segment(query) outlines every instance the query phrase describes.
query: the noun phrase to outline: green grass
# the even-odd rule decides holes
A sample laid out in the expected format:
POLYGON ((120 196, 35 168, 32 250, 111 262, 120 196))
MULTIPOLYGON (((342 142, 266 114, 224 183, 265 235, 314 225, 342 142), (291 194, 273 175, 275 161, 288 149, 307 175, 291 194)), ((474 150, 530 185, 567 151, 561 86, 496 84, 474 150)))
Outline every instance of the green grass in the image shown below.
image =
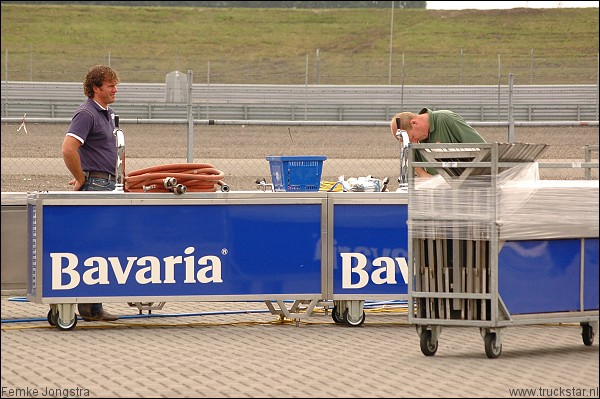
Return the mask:
MULTIPOLYGON (((1 4, 2 80, 80 81, 91 64, 108 63, 119 71, 122 82, 164 82, 167 72, 193 70, 195 83, 209 83, 370 84, 389 84, 391 9, 246 9, 32 5, 1 4)), ((516 84, 597 83, 598 51, 598 8, 522 9, 507 10, 468 10, 456 11, 409 9, 395 9, 392 45, 392 84, 487 84, 506 83, 508 74, 514 73, 516 84)))

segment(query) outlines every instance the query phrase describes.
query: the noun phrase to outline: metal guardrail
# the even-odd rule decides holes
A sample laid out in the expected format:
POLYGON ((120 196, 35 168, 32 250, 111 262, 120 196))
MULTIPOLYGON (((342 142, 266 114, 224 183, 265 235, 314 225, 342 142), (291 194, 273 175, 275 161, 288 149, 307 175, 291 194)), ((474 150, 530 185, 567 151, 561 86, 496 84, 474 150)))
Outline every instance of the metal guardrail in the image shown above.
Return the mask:
MULTIPOLYGON (((256 85, 192 84, 192 102, 194 118, 200 119, 342 121, 389 120, 395 113, 405 110, 416 112, 425 106, 434 109, 452 109, 471 121, 490 121, 507 120, 509 115, 509 86, 342 86, 320 85, 256 85)), ((598 87, 593 85, 528 85, 524 86, 514 86, 512 94, 512 115, 516 121, 579 121, 598 120, 598 87)), ((85 98, 82 92, 81 83, 41 82, 2 82, 2 117, 19 117, 62 118, 71 117, 74 110, 85 98)), ((113 108, 124 118, 160 119, 187 118, 187 102, 170 102, 166 100, 166 84, 136 84, 120 83, 118 99, 113 108)))

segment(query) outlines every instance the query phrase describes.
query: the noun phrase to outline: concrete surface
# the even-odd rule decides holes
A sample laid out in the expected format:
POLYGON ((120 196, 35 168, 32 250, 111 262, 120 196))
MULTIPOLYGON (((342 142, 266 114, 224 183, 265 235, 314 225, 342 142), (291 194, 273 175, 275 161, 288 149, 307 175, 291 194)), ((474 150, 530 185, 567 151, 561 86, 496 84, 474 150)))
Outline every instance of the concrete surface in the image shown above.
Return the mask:
POLYGON ((599 355, 597 338, 592 346, 584 346, 578 324, 520 326, 508 327, 503 343, 503 351, 499 359, 487 359, 479 330, 475 327, 443 327, 436 356, 426 357, 421 352, 415 327, 408 324, 405 309, 395 306, 378 307, 368 310, 365 323, 359 328, 335 324, 323 308, 318 308, 311 316, 297 323, 270 315, 264 302, 168 302, 162 310, 154 310, 150 316, 125 303, 104 305, 106 309, 122 317, 116 322, 79 322, 73 331, 60 331, 46 322, 48 306, 19 301, 20 297, 2 296, 1 374, 2 398, 17 397, 307 397, 313 398, 362 397, 598 397, 599 355))

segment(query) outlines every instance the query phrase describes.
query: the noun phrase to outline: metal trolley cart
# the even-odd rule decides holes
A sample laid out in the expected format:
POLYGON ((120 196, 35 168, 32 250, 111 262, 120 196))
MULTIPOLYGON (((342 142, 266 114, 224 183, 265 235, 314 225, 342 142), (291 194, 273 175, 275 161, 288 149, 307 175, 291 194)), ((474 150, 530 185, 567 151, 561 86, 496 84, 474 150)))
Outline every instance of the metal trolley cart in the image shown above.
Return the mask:
POLYGON ((442 326, 478 326, 484 341, 486 355, 490 358, 498 358, 502 350, 502 341, 506 326, 549 323, 580 322, 584 345, 592 345, 598 326, 599 313, 598 276, 598 181, 560 181, 540 180, 536 160, 547 145, 516 143, 492 143, 488 144, 412 144, 409 156, 408 247, 409 275, 415 278, 408 288, 409 322, 416 325, 422 353, 430 357, 436 353, 442 326), (413 178, 415 167, 433 168, 439 173, 430 179, 413 178))

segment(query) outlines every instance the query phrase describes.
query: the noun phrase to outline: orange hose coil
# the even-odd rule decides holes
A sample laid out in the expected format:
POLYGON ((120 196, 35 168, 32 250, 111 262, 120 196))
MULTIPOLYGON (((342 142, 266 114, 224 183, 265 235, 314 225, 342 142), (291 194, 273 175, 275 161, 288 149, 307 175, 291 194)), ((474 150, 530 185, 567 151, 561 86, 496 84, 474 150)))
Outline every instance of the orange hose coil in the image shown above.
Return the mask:
POLYGON ((124 180, 124 191, 129 192, 167 192, 172 191, 164 185, 164 178, 175 178, 178 184, 184 185, 187 191, 196 192, 210 192, 221 191, 221 187, 227 186, 222 180, 225 174, 208 163, 182 163, 178 164, 169 164, 150 167, 136 170, 128 173, 124 180))

